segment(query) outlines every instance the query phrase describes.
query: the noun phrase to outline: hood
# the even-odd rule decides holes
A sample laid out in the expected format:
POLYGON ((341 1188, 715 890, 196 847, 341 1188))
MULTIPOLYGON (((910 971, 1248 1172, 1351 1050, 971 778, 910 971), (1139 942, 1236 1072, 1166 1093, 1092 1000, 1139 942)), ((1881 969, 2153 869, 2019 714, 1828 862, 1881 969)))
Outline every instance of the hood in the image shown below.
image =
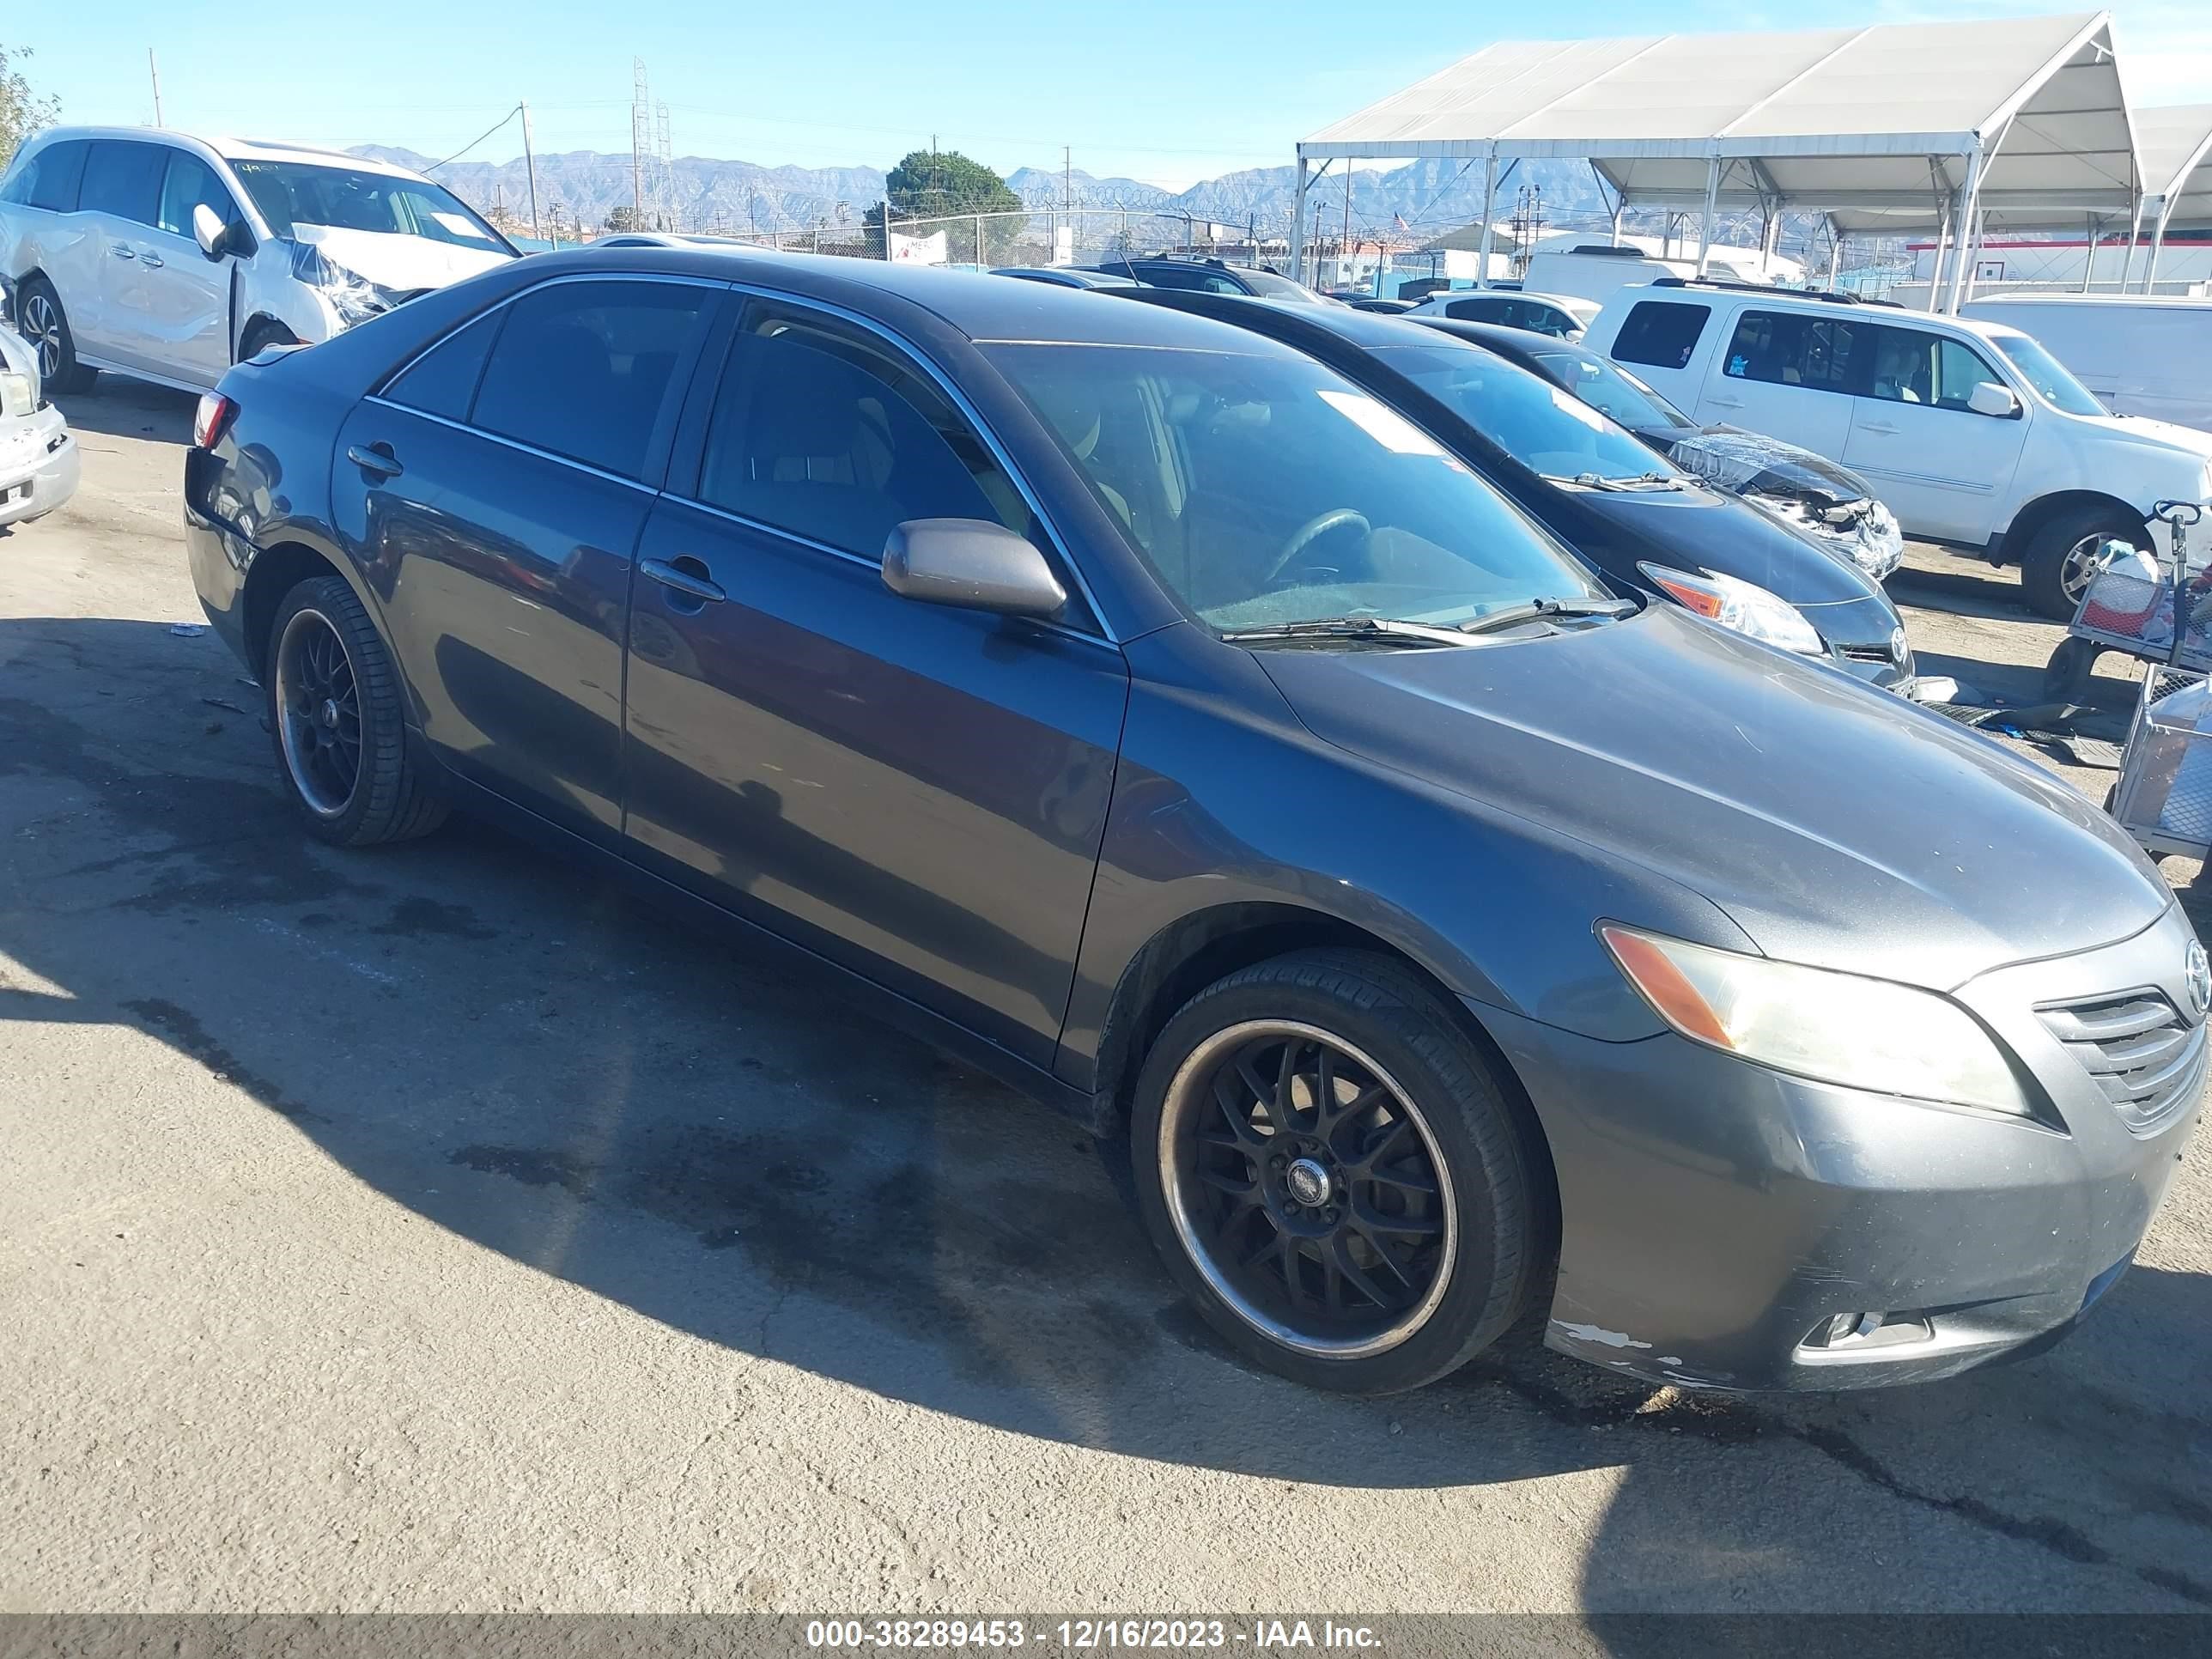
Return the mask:
MULTIPOLYGON (((1589 842, 1705 896, 1771 957, 1945 989, 2002 963, 2079 951, 2130 936, 2155 921, 2170 902, 2164 881, 2121 830, 2074 791, 1965 727, 1825 670, 1657 605, 1623 622, 1474 647, 1419 650, 1266 649, 1254 653, 1306 726, 1323 741, 1589 842)), ((1582 928, 1595 918, 1575 915, 1559 924, 1582 928)))
POLYGON ((2094 420, 2094 423, 2130 441, 2147 446, 2177 449, 2203 460, 2212 460, 2212 431, 2138 416, 2117 415, 2101 417, 2074 417, 2094 420))
POLYGON ((1840 506, 1871 500, 1874 493, 1866 481, 1847 469, 1807 449, 1733 426, 1717 425, 1690 432, 1670 432, 1668 452, 1676 463, 1729 492, 1816 499, 1820 506, 1840 506))
POLYGON ((507 262, 514 256, 495 250, 466 248, 414 235, 325 227, 303 223, 295 226, 295 239, 318 248, 331 261, 370 283, 406 293, 444 286, 507 262))
POLYGON ((1796 606, 1830 605, 1879 596, 1879 585, 1771 515, 1733 497, 1699 488, 1674 490, 1575 491, 1577 506, 1647 544, 1650 558, 1692 571, 1703 568, 1754 583, 1796 606))

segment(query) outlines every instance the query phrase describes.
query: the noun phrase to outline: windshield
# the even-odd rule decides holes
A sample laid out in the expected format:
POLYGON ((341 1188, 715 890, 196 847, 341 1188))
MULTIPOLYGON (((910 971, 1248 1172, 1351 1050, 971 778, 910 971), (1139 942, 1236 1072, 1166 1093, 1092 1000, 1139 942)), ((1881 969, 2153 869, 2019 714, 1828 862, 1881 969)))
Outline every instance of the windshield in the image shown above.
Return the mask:
POLYGON ((1376 354, 1384 363, 1415 381, 1522 464, 1551 479, 1623 481, 1656 477, 1674 480, 1686 477, 1619 425, 1573 394, 1478 347, 1443 343, 1431 345, 1385 348, 1376 354))
POLYGON ((449 245, 505 253, 514 249, 470 208, 438 185, 380 172, 288 161, 234 159, 230 165, 276 235, 295 237, 298 225, 416 236, 449 245))
POLYGON ((2106 416, 2111 412, 2036 340, 2026 335, 1998 334, 1990 337, 2043 399, 2062 412, 2080 416, 2106 416))
POLYGON ((1583 402, 1626 428, 1636 430, 1668 429, 1697 431, 1697 426, 1653 390, 1594 353, 1536 348, 1529 353, 1548 375, 1583 402))
POLYGON ((1255 295, 1270 299, 1317 304, 1324 303, 1324 298, 1302 284, 1267 270, 1249 267, 1238 269, 1237 275, 1246 283, 1255 295))
POLYGON ((1604 598, 1605 591, 1557 544, 1417 427, 1316 362, 1202 350, 1011 343, 983 349, 1053 432, 1102 504, 1184 607, 1223 630, 1366 615, 1448 626, 1540 598, 1604 598))

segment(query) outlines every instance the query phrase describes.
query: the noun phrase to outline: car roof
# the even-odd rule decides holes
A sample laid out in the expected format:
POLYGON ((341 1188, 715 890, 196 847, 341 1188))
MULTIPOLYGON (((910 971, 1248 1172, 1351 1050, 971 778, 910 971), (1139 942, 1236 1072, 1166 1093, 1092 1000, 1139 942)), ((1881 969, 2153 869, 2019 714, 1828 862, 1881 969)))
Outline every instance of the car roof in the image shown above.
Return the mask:
POLYGON ((1631 304, 1648 300, 1711 307, 1729 300, 1765 309, 1784 309, 1828 318, 1841 317, 1893 326, 1948 329, 1988 339, 2019 337, 2022 330, 1970 317, 1917 310, 1887 302, 1853 304, 1784 289, 1689 283, 1625 285, 1614 297, 1624 313, 1631 304))
POLYGON ((1006 280, 984 271, 964 271, 840 256, 769 252, 748 246, 674 248, 595 246, 532 255, 522 264, 534 280, 564 272, 602 274, 623 270, 756 283, 765 289, 867 313, 878 297, 923 309, 972 342, 1164 346, 1252 356, 1297 355, 1225 323, 1138 306, 1101 303, 1100 295, 1146 290, 1091 290, 1041 282, 1006 280))
POLYGON ((423 177, 409 168, 379 159, 291 142, 248 139, 205 135, 165 128, 102 126, 66 126, 47 129, 35 136, 40 144, 70 140, 151 142, 199 148, 226 161, 256 160, 289 161, 312 165, 341 165, 353 170, 413 179, 423 177))
POLYGON ((1146 308, 1185 310, 1201 318, 1218 313, 1224 319, 1235 319, 1234 327, 1254 329, 1288 343, 1298 341, 1300 329, 1316 330, 1363 349, 1437 345, 1440 331, 1403 314, 1366 312, 1344 304, 1328 307, 1285 305, 1258 296, 1153 289, 1120 294, 1115 297, 1136 301, 1146 308))
POLYGON ((1546 351, 1558 350, 1594 357, 1597 355, 1574 343, 1538 332, 1479 321, 1434 316, 1421 318, 1420 325, 1431 331, 1455 337, 1490 349, 1516 361, 1534 356, 1539 342, 1546 351))

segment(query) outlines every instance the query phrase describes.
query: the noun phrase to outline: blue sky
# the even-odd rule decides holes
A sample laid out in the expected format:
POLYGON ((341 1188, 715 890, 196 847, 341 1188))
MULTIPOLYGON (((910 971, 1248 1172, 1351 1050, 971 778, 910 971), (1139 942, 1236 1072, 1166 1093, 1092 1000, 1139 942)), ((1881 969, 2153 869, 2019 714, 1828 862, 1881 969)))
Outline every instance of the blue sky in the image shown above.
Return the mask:
MULTIPOLYGON (((655 98, 667 102, 675 152, 806 166, 885 164, 932 138, 1000 167, 1057 165, 1066 143, 1079 168, 1180 186, 1226 170, 1286 162, 1296 138, 1495 39, 1785 27, 1814 21, 1792 7, 1603 0, 1534 15, 1525 5, 1348 5, 1345 0, 1276 0, 1270 4, 1136 0, 1067 6, 975 0, 921 6, 860 0, 809 5, 669 0, 634 8, 567 0, 446 0, 435 8, 295 5, 258 12, 178 0, 83 0, 75 6, 11 6, 0 40, 35 51, 23 68, 36 88, 61 96, 65 121, 135 124, 152 119, 146 48, 158 52, 166 122, 189 130, 339 145, 381 141, 442 156, 468 143, 521 97, 530 100, 538 149, 628 150, 632 56, 646 59, 655 98), (243 18, 273 20, 256 46, 240 46, 243 18)), ((2199 0, 2120 0, 2115 9, 2138 101, 2175 102, 2212 98, 2212 7, 2199 0)), ((1869 14, 1899 21, 2081 9, 2028 0, 1878 0, 1869 14)), ((496 161, 520 153, 513 126, 470 153, 496 161)))

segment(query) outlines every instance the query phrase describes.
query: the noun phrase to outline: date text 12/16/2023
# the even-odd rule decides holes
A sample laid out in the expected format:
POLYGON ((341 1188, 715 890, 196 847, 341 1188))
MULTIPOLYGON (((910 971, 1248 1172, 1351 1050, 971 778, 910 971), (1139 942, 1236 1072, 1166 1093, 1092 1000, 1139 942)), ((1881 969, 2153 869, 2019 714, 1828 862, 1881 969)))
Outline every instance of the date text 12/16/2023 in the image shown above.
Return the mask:
POLYGON ((850 1618, 809 1620, 805 1631, 807 1647, 833 1650, 1014 1650, 1033 1645, 1075 1652, 1243 1648, 1263 1651, 1322 1650, 1371 1651, 1380 1646, 1380 1637, 1369 1626, 1327 1620, 1259 1619, 1242 1623, 1212 1618, 958 1619, 941 1618, 892 1620, 850 1618))

